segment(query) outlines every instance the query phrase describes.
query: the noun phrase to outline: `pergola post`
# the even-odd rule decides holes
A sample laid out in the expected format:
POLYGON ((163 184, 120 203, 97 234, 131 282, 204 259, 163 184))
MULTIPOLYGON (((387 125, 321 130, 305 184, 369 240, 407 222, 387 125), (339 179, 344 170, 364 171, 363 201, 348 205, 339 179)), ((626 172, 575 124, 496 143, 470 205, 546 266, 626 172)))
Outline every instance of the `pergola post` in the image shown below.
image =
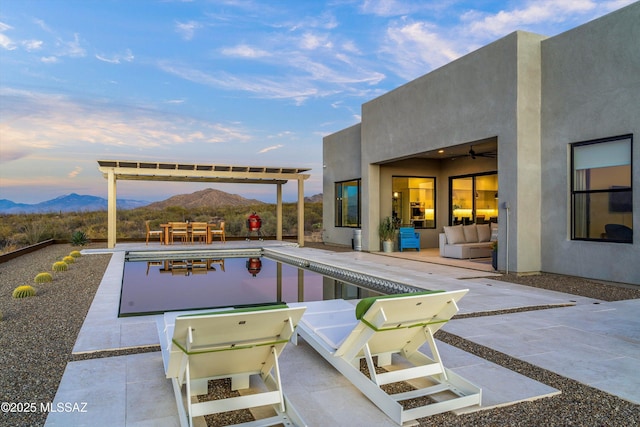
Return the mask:
POLYGON ((282 184, 278 183, 277 186, 277 199, 276 216, 277 220, 276 231, 276 239, 281 241, 283 237, 282 225, 283 227, 283 219, 282 196, 282 184))
POLYGON ((116 217, 117 219, 116 210, 116 179, 114 170, 110 169, 108 172, 108 205, 107 209, 108 213, 108 248, 113 249, 116 243, 116 217))
POLYGON ((298 243, 300 247, 304 247, 304 185, 304 178, 298 178, 298 239, 298 243))

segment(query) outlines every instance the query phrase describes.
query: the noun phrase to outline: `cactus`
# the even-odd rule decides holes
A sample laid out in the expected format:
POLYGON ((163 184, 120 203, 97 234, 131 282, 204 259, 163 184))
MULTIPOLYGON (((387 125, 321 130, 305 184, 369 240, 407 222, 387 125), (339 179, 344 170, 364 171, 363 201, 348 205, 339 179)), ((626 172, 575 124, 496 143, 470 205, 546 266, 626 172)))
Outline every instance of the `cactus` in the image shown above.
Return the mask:
POLYGON ((35 283, 41 283, 52 282, 53 278, 51 274, 47 272, 43 272, 38 274, 37 274, 34 280, 35 283))
POLYGON ((80 231, 77 231, 72 234, 71 239, 71 244, 74 246, 83 246, 89 243, 91 243, 90 242, 87 236, 84 232, 80 231))
POLYGON ((68 264, 71 264, 75 262, 75 258, 71 256, 66 256, 61 260, 64 262, 68 264))
POLYGON ((81 256, 81 252, 76 250, 70 252, 69 256, 76 258, 82 257, 81 256))
POLYGON ((22 286, 18 286, 18 287, 14 289, 13 294, 12 293, 13 298, 24 298, 34 296, 36 295, 36 291, 32 286, 28 285, 24 285, 22 286))
POLYGON ((68 265, 66 262, 62 261, 57 261, 59 262, 55 262, 52 267, 53 271, 64 271, 68 270, 68 265))

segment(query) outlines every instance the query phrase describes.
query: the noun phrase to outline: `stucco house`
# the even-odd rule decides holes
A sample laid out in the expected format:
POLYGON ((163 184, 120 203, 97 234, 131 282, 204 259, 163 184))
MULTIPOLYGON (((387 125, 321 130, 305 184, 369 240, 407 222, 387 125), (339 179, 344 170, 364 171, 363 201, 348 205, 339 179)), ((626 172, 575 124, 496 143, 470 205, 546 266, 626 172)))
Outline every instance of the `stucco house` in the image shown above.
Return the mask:
POLYGON ((640 285, 640 235, 634 225, 640 223, 640 150, 633 144, 640 132, 640 2, 553 37, 517 31, 362 105, 361 122, 323 138, 324 242, 350 246, 356 230, 361 230, 363 251, 379 251, 378 223, 389 215, 400 224, 413 225, 419 233, 422 248, 436 248, 444 226, 490 223, 498 224, 498 269, 519 273, 548 272, 640 285))

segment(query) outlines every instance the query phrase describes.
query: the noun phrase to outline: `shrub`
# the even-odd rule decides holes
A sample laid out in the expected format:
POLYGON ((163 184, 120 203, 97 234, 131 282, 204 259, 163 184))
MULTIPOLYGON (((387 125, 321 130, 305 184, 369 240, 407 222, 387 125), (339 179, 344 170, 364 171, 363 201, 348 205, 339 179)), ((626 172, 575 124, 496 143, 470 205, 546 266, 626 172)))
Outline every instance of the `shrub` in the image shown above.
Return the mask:
POLYGON ((81 256, 81 252, 76 250, 70 252, 69 256, 76 258, 82 257, 81 256))
POLYGON ((47 272, 43 272, 38 274, 37 274, 34 280, 35 283, 43 283, 52 282, 53 278, 51 274, 47 272))
POLYGON ((59 262, 55 262, 52 267, 53 271, 64 271, 68 270, 68 265, 66 262, 62 261, 57 261, 59 262))
POLYGON ((34 296, 36 295, 36 291, 32 286, 28 285, 24 285, 22 286, 18 286, 18 287, 14 289, 13 294, 12 293, 13 298, 24 298, 34 296))
POLYGON ((83 246, 89 243, 89 240, 87 236, 84 232, 80 231, 77 231, 72 234, 71 239, 71 244, 74 246, 83 246))
POLYGON ((66 256, 61 260, 68 264, 71 264, 75 262, 75 258, 71 256, 66 256))

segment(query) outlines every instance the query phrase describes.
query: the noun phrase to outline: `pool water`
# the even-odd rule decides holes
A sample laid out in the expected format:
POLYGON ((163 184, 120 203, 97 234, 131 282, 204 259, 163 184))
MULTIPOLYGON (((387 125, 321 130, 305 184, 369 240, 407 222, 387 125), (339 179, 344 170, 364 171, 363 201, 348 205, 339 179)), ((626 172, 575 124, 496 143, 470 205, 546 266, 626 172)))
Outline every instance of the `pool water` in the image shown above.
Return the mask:
POLYGON ((292 302, 315 301, 337 298, 349 299, 381 294, 328 278, 320 274, 261 256, 257 257, 227 257, 190 259, 138 260, 125 262, 119 312, 119 317, 155 314, 169 311, 199 309, 249 305, 276 302, 292 302))

